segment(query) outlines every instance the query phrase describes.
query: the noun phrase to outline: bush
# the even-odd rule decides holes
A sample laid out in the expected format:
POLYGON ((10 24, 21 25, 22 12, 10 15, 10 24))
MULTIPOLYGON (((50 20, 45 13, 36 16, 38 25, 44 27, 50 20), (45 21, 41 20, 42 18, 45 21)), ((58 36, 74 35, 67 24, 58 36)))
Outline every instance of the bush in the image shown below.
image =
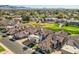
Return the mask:
POLYGON ((30 21, 30 17, 25 15, 23 15, 21 16, 23 21, 25 21, 29 22, 30 21))

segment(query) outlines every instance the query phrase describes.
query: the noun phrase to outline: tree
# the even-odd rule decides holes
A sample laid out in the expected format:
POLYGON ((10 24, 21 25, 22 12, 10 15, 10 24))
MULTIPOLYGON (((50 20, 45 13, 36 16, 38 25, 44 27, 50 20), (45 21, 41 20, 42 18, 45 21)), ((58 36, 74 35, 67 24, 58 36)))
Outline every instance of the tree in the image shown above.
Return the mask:
POLYGON ((23 21, 25 21, 29 22, 30 21, 30 17, 25 15, 23 15, 21 16, 23 21))
POLYGON ((12 17, 4 17, 7 19, 12 20, 12 17))
POLYGON ((64 16, 65 16, 63 12, 60 12, 57 14, 57 18, 62 19, 60 18, 64 18, 64 16))

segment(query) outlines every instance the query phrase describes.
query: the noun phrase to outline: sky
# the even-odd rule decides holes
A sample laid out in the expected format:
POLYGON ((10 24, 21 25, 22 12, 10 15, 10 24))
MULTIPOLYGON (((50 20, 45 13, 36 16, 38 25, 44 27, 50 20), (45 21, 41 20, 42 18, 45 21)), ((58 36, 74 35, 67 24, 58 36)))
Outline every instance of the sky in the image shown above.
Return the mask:
POLYGON ((17 5, 23 6, 35 8, 62 8, 75 9, 79 9, 79 1, 77 0, 0 0, 0 5, 14 5, 19 6, 17 5))
POLYGON ((79 5, 79 1, 77 0, 0 0, 0 5, 8 4, 9 5, 79 5))
POLYGON ((20 6, 24 7, 37 8, 59 8, 72 9, 79 9, 79 5, 8 5, 11 6, 15 6, 22 7, 20 6))
POLYGON ((25 7, 38 8, 61 8, 74 9, 79 9, 79 5, 25 5, 25 7))

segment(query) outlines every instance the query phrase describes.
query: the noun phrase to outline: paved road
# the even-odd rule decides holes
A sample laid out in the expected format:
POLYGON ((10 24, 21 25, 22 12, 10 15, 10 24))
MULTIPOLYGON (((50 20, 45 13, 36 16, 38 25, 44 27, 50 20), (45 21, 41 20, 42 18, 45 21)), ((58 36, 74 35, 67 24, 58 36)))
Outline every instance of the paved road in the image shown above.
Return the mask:
MULTIPOLYGON (((24 52, 22 48, 23 46, 17 42, 14 42, 10 41, 7 37, 4 39, 0 40, 0 42, 4 45, 14 53, 17 54, 30 54, 35 50, 31 50, 28 46, 27 48, 29 48, 25 51, 24 52)), ((41 53, 37 52, 35 52, 39 54, 41 53)))
POLYGON ((10 41, 8 38, 7 38, 0 40, 0 42, 3 44, 13 52, 16 54, 24 54, 24 52, 21 45, 19 43, 10 41))

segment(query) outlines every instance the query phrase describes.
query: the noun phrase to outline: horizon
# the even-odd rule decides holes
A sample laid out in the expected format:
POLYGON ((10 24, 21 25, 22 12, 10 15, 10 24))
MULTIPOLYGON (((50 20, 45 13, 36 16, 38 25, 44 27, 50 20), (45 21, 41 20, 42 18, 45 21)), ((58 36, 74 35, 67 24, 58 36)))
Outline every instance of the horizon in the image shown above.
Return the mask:
MULTIPOLYGON (((79 9, 79 5, 7 5, 10 6, 14 6, 23 7, 36 8, 59 8, 72 9, 79 9)), ((1 5, 0 4, 0 6, 1 6, 1 5)), ((5 6, 5 5, 4 4, 4 6, 5 6)))
POLYGON ((64 5, 26 5, 25 7, 38 8, 60 8, 73 9, 79 9, 79 5, 66 5, 68 6, 64 5))

